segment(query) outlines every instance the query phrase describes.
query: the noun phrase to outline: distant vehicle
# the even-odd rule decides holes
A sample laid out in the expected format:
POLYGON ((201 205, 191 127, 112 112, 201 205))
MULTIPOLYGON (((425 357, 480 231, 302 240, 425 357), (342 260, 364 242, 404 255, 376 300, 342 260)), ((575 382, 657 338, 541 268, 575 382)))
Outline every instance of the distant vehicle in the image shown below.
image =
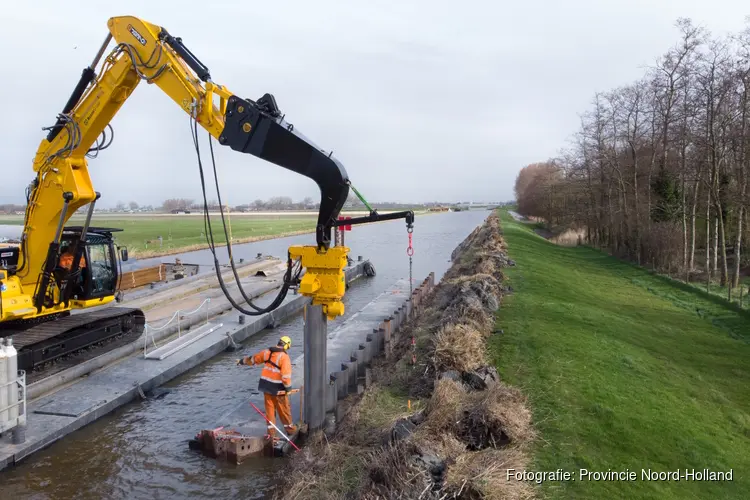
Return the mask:
POLYGON ((188 210, 173 209, 170 213, 175 214, 189 214, 192 213, 188 210))

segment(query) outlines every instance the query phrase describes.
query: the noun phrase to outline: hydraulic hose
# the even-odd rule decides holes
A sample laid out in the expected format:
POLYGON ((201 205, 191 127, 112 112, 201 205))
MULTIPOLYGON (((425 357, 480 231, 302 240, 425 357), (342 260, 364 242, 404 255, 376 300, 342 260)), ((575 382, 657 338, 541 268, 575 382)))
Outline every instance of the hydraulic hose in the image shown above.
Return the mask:
MULTIPOLYGON (((230 261, 238 288, 241 292, 243 297, 254 310, 245 309, 232 298, 222 277, 219 263, 215 248, 215 243, 208 208, 204 174, 199 145, 197 120, 191 115, 190 119, 191 125, 191 131, 197 156, 204 204, 204 225, 206 229, 206 240, 213 257, 217 277, 221 290, 232 306, 243 314, 251 316, 259 316, 274 310, 283 302, 292 284, 298 279, 301 272, 300 266, 292 277, 293 263, 290 257, 287 262, 287 270, 284 276, 282 287, 274 300, 268 306, 261 308, 254 305, 245 292, 239 279, 229 245, 231 245, 227 236, 230 261)), ((222 208, 221 216, 226 232, 226 226, 222 208)), ((219 188, 217 182, 217 193, 219 188)))

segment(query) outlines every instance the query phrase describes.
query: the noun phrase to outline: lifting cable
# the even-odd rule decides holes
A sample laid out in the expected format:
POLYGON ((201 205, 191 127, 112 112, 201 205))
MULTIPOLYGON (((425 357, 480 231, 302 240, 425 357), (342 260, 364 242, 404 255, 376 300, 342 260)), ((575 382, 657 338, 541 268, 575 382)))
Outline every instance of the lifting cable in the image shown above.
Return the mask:
POLYGON ((412 243, 413 228, 410 224, 407 228, 408 239, 407 254, 409 258, 409 277, 410 293, 409 298, 411 299, 413 292, 413 271, 412 273, 413 265, 413 259, 414 249, 412 243))
POLYGON ((287 263, 287 270, 284 276, 282 286, 277 296, 268 306, 261 308, 252 303, 241 284, 234 262, 231 249, 231 244, 229 240, 219 191, 215 160, 211 143, 212 138, 209 133, 209 141, 214 172, 217 183, 216 188, 219 196, 220 210, 228 251, 230 263, 238 287, 243 297, 253 310, 245 309, 232 298, 221 275, 221 270, 216 252, 214 238, 208 208, 205 180, 199 145, 198 124, 194 111, 190 116, 191 133, 197 155, 204 205, 204 225, 207 243, 214 259, 215 268, 220 287, 231 305, 236 309, 246 315, 258 316, 276 309, 284 300, 290 287, 298 280, 302 270, 299 262, 295 267, 289 256, 287 263))

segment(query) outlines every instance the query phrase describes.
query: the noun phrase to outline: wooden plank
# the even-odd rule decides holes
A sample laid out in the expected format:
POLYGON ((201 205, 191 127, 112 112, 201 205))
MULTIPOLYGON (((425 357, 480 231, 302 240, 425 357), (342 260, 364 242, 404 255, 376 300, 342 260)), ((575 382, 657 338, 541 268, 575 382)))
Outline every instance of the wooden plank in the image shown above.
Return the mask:
POLYGON ((123 273, 120 289, 124 290, 136 288, 150 284, 150 283, 162 281, 166 278, 166 265, 162 264, 161 265, 148 268, 140 269, 123 273))

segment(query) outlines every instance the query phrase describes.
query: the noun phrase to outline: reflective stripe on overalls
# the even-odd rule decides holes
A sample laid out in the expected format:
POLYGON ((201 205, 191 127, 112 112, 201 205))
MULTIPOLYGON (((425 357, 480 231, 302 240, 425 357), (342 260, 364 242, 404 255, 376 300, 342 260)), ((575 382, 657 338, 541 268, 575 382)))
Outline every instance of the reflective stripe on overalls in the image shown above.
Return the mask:
POLYGON ((258 389, 264 393, 275 394, 285 391, 287 387, 291 385, 291 374, 283 375, 279 362, 281 357, 287 354, 279 351, 273 352, 268 348, 268 357, 264 357, 264 366, 259 381, 258 389))

